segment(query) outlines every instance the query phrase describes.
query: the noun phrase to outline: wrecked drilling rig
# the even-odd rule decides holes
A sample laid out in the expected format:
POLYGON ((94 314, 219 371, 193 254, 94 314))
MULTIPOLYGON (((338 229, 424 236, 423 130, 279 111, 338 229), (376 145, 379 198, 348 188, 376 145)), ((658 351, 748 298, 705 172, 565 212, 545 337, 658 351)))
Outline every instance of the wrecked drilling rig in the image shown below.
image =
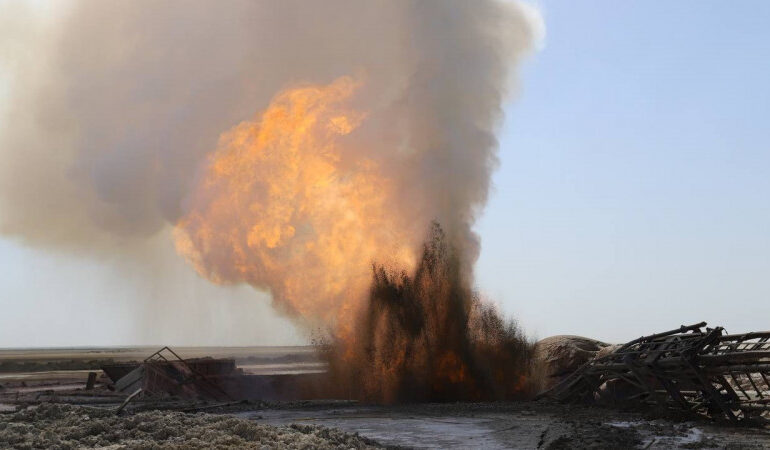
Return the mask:
POLYGON ((313 373, 259 375, 244 373, 231 358, 204 358, 184 359, 167 346, 146 357, 141 363, 128 363, 110 364, 102 366, 102 370, 113 383, 110 388, 118 393, 129 394, 129 401, 137 395, 159 399, 171 397, 215 401, 266 400, 286 400, 315 399, 322 395, 323 374, 313 373))
POLYGON ((711 418, 733 422, 770 421, 770 331, 730 335, 722 327, 706 328, 706 322, 635 339, 621 346, 611 353, 589 361, 558 384, 541 395, 561 402, 618 404, 631 403, 659 405, 675 407, 711 418))

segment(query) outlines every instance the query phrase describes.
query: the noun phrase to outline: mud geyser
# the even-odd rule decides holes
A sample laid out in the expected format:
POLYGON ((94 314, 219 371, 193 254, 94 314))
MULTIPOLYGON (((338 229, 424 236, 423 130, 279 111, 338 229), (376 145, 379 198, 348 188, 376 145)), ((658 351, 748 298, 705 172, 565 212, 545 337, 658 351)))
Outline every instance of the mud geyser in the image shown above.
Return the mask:
POLYGON ((347 340, 338 340, 326 347, 325 354, 330 365, 330 373, 340 396, 385 403, 428 401, 472 401, 514 399, 530 395, 531 385, 528 379, 531 367, 532 347, 513 321, 505 321, 491 305, 483 303, 469 285, 467 277, 463 274, 457 249, 451 246, 439 224, 433 222, 421 258, 413 274, 397 271, 381 265, 375 265, 368 305, 357 322, 354 335, 347 340))

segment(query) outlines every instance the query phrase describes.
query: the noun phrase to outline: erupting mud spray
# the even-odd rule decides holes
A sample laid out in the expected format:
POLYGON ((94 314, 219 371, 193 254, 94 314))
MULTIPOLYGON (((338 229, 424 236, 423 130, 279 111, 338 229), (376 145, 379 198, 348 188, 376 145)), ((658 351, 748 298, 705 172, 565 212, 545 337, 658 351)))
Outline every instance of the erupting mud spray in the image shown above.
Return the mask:
POLYGON ((495 135, 519 58, 531 48, 538 17, 521 3, 496 1, 337 1, 318 2, 230 2, 212 15, 209 3, 90 5, 74 8, 60 29, 62 60, 19 78, 20 99, 45 129, 11 123, 3 139, 4 162, 0 206, 3 211, 2 230, 34 245, 101 254, 123 251, 110 240, 145 239, 171 224, 177 249, 203 276, 219 284, 247 283, 272 294, 274 306, 309 330, 324 330, 331 373, 352 396, 379 401, 493 399, 518 396, 526 383, 529 348, 515 326, 507 323, 473 292, 472 268, 479 254, 479 240, 471 228, 486 202, 498 150, 495 135), (95 54, 116 56, 92 61, 71 52, 86 41, 95 54), (56 139, 57 158, 48 157, 53 144, 39 138, 56 139))
POLYGON ((518 398, 531 394, 532 385, 527 378, 531 365, 531 347, 513 322, 505 322, 491 305, 482 303, 469 286, 466 276, 462 273, 460 256, 449 246, 439 225, 434 222, 419 263, 412 276, 375 265, 370 293, 364 312, 356 323, 356 332, 352 339, 335 341, 326 351, 332 377, 341 388, 338 394, 388 403, 399 402, 463 400, 494 400, 518 398))

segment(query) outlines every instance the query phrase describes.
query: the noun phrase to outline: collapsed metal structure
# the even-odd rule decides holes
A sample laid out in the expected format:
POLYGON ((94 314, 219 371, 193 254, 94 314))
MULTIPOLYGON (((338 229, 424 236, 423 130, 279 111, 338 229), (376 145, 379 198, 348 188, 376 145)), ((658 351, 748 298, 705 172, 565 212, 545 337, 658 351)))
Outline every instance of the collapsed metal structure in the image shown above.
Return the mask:
POLYGON ((282 373, 261 375, 244 373, 232 358, 204 358, 184 359, 168 347, 164 347, 145 358, 141 363, 133 362, 103 365, 102 369, 113 382, 110 388, 118 393, 130 394, 130 399, 138 395, 156 397, 173 397, 191 399, 223 401, 246 400, 302 400, 326 398, 328 389, 323 389, 327 380, 324 373, 282 373))
POLYGON ((770 420, 770 331, 730 335, 722 327, 706 328, 705 321, 697 324, 640 338, 626 343, 609 354, 591 360, 542 395, 563 402, 639 402, 674 406, 712 418, 733 421, 770 420))
MULTIPOLYGON (((117 392, 133 393, 138 391, 152 395, 164 394, 184 397, 201 398, 220 400, 232 400, 232 396, 226 392, 217 380, 217 375, 228 375, 234 372, 236 367, 233 360, 221 359, 185 360, 168 347, 164 347, 145 359, 141 364, 135 365, 115 381, 114 387, 117 392)), ((109 376, 116 371, 117 367, 103 368, 109 376)))

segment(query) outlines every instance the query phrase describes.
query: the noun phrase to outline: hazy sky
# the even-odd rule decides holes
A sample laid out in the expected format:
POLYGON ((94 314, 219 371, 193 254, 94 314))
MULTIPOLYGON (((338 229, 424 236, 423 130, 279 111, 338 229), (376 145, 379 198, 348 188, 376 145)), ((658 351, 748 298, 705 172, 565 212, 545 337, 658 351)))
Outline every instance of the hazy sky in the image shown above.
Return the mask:
MULTIPOLYGON (((478 289, 537 337, 570 332, 615 342, 705 319, 732 332, 770 328, 770 194, 768 133, 770 119, 770 2, 620 2, 616 1, 540 2, 547 30, 543 48, 526 62, 518 98, 509 105, 500 138, 501 156, 491 200, 477 228, 482 238, 482 253, 477 268, 478 289)), ((287 320, 276 318, 265 295, 246 287, 223 289, 198 278, 185 261, 169 252, 169 258, 118 271, 111 262, 27 249, 10 240, 0 240, 0 346, 155 344, 264 345, 301 343, 302 339, 287 320), (173 273, 174 284, 186 279, 183 290, 158 275, 151 286, 138 287, 131 279, 147 279, 149 273, 173 273)), ((172 247, 169 236, 157 236, 172 247)))

